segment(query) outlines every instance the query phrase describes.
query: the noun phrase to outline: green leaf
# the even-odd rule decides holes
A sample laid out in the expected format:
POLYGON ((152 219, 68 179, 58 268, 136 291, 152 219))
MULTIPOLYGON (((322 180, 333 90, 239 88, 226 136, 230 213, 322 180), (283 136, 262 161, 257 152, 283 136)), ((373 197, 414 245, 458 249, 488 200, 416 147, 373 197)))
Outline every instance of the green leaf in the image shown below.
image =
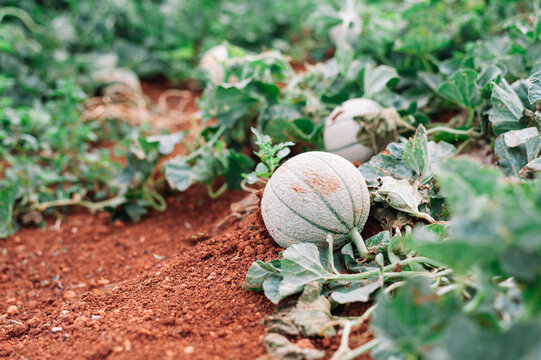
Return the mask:
MULTIPOLYGON (((297 106, 286 104, 279 103, 277 104, 272 104, 265 109, 260 118, 260 124, 265 133, 270 135, 267 130, 268 122, 278 119, 284 120, 289 122, 294 120, 303 116, 301 109, 297 106)), ((270 136, 274 139, 273 135, 270 136)), ((278 141, 283 141, 276 139, 278 141)))
POLYGON ((541 311, 541 286, 539 286, 539 282, 537 278, 536 281, 532 283, 523 283, 519 285, 522 286, 522 290, 521 294, 523 299, 525 309, 525 313, 530 317, 538 316, 541 311))
POLYGON ((541 155, 541 134, 526 139, 525 145, 526 149, 526 154, 528 161, 532 161, 541 155))
POLYGON ((391 241, 391 233, 388 231, 382 231, 377 234, 365 240, 365 244, 368 249, 377 249, 377 252, 382 252, 386 251, 387 247, 391 241))
POLYGON ((248 92, 243 90, 240 86, 225 87, 220 85, 216 88, 214 92, 206 92, 200 103, 201 108, 205 111, 207 118, 217 118, 220 125, 224 125, 229 129, 233 129, 237 123, 255 115, 259 106, 261 106, 262 99, 254 97, 248 92))
POLYGON ((381 65, 376 67, 372 67, 367 65, 364 69, 363 76, 363 81, 364 97, 372 98, 387 89, 387 85, 392 81, 400 79, 397 72, 394 68, 385 65, 381 65))
POLYGON ((263 285, 263 289, 266 297, 274 304, 278 304, 281 300, 279 290, 279 286, 282 280, 282 276, 275 273, 270 275, 264 280, 263 285))
MULTIPOLYGON (((538 219, 541 214, 541 208, 538 201, 541 197, 541 189, 538 182, 514 183, 503 177, 497 170, 481 167, 477 163, 464 159, 447 161, 437 174, 442 191, 453 215, 448 228, 450 241, 465 245, 464 254, 468 256, 472 253, 485 251, 486 255, 472 260, 471 266, 478 264, 491 266, 491 271, 499 266, 497 262, 503 252, 510 247, 517 246, 526 254, 535 259, 539 250, 539 233, 541 226, 538 219), (479 251, 467 247, 478 248, 479 251)), ((524 257, 525 262, 529 261, 524 257)))
POLYGON ((302 118, 300 112, 298 116, 290 119, 279 117, 274 117, 268 120, 263 128, 264 133, 268 135, 276 142, 282 142, 289 141, 298 142, 317 143, 318 140, 316 136, 316 125, 312 119, 306 118, 302 118))
POLYGON ((266 263, 260 260, 256 260, 250 267, 247 273, 245 283, 243 284, 243 288, 249 290, 263 290, 263 283, 268 277, 272 275, 276 275, 280 276, 281 273, 280 268, 280 262, 279 258, 266 263))
POLYGON ((184 161, 179 155, 171 160, 167 161, 164 165, 164 170, 166 179, 168 183, 171 188, 176 190, 183 191, 187 190, 190 186, 192 182, 190 174, 191 172, 191 166, 184 161))
POLYGON ((419 71, 417 74, 420 80, 427 86, 432 90, 437 93, 439 87, 443 82, 441 75, 437 74, 430 73, 422 71, 419 71))
POLYGON ((445 98, 455 103, 468 109, 472 110, 481 103, 480 91, 476 83, 476 80, 478 75, 476 71, 467 69, 469 70, 461 70, 454 73, 449 79, 439 86, 438 93, 445 98))
POLYGON ((407 354, 411 358, 418 358, 433 344, 438 340, 438 335, 444 330, 447 323, 461 309, 453 296, 440 297, 431 289, 429 281, 423 278, 414 278, 398 291, 394 298, 381 292, 377 300, 378 305, 371 322, 371 327, 378 338, 383 339, 378 350, 399 351, 407 354))
POLYGON ((527 165, 529 156, 532 157, 538 156, 534 152, 536 148, 541 148, 541 144, 540 137, 536 128, 534 127, 518 130, 509 131, 501 135, 496 139, 495 144, 494 151, 497 157, 502 170, 506 175, 510 176, 519 177, 519 172, 527 165), (530 138, 530 154, 527 153, 526 144, 530 138))
POLYGON ((401 180, 397 180, 388 176, 386 176, 379 179, 380 183, 379 187, 374 193, 375 197, 383 201, 393 208, 400 211, 407 213, 413 216, 426 219, 432 222, 433 221, 429 215, 419 211, 419 206, 423 203, 427 203, 428 199, 427 195, 420 192, 418 188, 405 179, 401 180))
POLYGON ((388 176, 398 179, 413 179, 415 171, 421 171, 423 175, 421 179, 425 184, 432 179, 433 173, 433 168, 456 154, 456 148, 452 145, 442 141, 438 143, 432 141, 426 142, 426 133, 424 129, 417 131, 415 136, 409 140, 407 144, 401 143, 392 143, 387 146, 386 152, 375 155, 368 162, 363 164, 359 168, 365 179, 370 186, 376 186, 378 177, 388 176), (404 155, 406 151, 406 146, 408 152, 404 161, 404 155))
POLYGON ((417 174, 417 178, 421 180, 423 177, 429 164, 426 129, 420 124, 416 132, 413 137, 409 139, 405 146, 402 159, 405 165, 412 169, 417 174))
POLYGON ((292 245, 285 250, 283 254, 282 267, 283 280, 279 287, 280 299, 283 299, 302 290, 307 283, 314 281, 321 281, 331 275, 323 266, 320 260, 320 254, 318 249, 314 244, 306 243, 292 245))
POLYGON ((262 176, 270 172, 270 170, 267 165, 266 165, 263 163, 258 163, 255 169, 255 171, 256 175, 261 176, 262 176))
POLYGON ((399 40, 394 43, 395 50, 409 54, 415 55, 421 58, 426 57, 427 54, 435 53, 448 45, 451 41, 450 34, 439 31, 434 31, 426 25, 427 24, 422 22, 418 25, 414 26, 405 34, 401 34, 399 40))
POLYGON ((355 282, 342 287, 335 290, 331 293, 331 297, 336 303, 343 304, 357 302, 366 302, 370 300, 372 294, 376 291, 381 287, 380 281, 376 281, 366 284, 359 282, 355 282))
POLYGON ((446 225, 442 224, 431 224, 426 226, 422 229, 425 229, 431 232, 436 235, 439 239, 442 239, 446 237, 447 233, 447 229, 446 225))
POLYGON ((492 82, 498 82, 502 75, 502 71, 499 67, 494 65, 489 65, 491 66, 486 67, 479 75, 477 82, 480 88, 483 89, 487 88, 492 82))
POLYGON ((431 351, 435 354, 438 354, 438 357, 444 359, 457 359, 480 360, 488 359, 501 360, 505 360, 509 358, 509 354, 512 354, 513 359, 522 360, 532 360, 541 357, 541 347, 539 344, 539 338, 541 335, 541 322, 538 320, 514 324, 509 328, 503 331, 497 331, 493 329, 488 329, 475 321, 464 316, 460 315, 453 319, 451 323, 445 331, 442 341, 431 351))
POLYGON ((223 174, 225 170, 226 154, 222 153, 217 153, 210 151, 204 153, 199 157, 197 159, 195 163, 192 167, 190 173, 190 177, 193 182, 200 182, 204 184, 208 185, 212 184, 215 179, 219 176, 223 174))
POLYGON ((404 144, 400 143, 391 143, 386 147, 389 154, 381 153, 374 156, 366 163, 360 166, 359 169, 369 185, 373 186, 377 184, 377 178, 384 176, 390 176, 397 179, 411 179, 413 176, 412 170, 403 163, 402 158, 404 151, 404 144))
POLYGON ((158 149, 160 143, 156 142, 149 142, 142 134, 138 134, 139 136, 133 138, 129 148, 129 152, 127 158, 127 165, 121 170, 119 175, 115 179, 121 187, 131 189, 136 189, 145 184, 152 173, 160 156, 158 149))
POLYGON ((541 271, 541 254, 537 253, 526 253, 526 251, 516 246, 510 246, 502 252, 499 258, 500 263, 504 272, 514 277, 521 282, 535 283, 541 271))
POLYGON ((454 145, 443 141, 438 142, 430 141, 427 143, 427 147, 429 162, 429 166, 426 172, 424 177, 426 182, 427 180, 432 178, 434 170, 448 159, 453 157, 458 152, 454 145))
POLYGON ((520 129, 525 126, 519 121, 523 116, 524 107, 518 95, 504 79, 502 79, 501 86, 493 82, 493 90, 491 98, 492 107, 489 113, 489 119, 492 123, 494 130, 496 134, 501 134, 507 131, 520 129))
POLYGON ((172 134, 164 135, 159 135, 147 137, 147 142, 159 142, 159 147, 158 149, 160 153, 164 155, 172 152, 176 144, 182 141, 185 135, 185 131, 181 131, 172 134))
POLYGON ((15 199, 17 192, 17 188, 16 184, 12 184, 4 187, 0 190, 0 238, 3 238, 13 234, 14 229, 13 226, 13 210, 15 199))
POLYGON ((255 143, 259 146, 259 150, 255 154, 262 160, 257 165, 253 173, 241 175, 246 178, 249 184, 255 183, 259 177, 269 179, 279 165, 282 159, 289 155, 290 151, 289 147, 295 144, 292 142, 284 142, 273 145, 272 140, 270 136, 261 134, 257 129, 251 127, 251 131, 256 135, 256 139, 255 143))
POLYGON ((537 101, 541 100, 541 71, 539 71, 530 76, 529 80, 530 84, 528 88, 528 99, 531 105, 535 104, 537 101))
POLYGON ((252 169, 254 165, 254 161, 249 157, 241 153, 239 153, 233 150, 230 150, 226 159, 225 172, 226 180, 228 188, 233 189, 240 189, 240 184, 243 178, 241 174, 248 172, 252 169))
POLYGON ((267 298, 276 304, 281 300, 279 294, 279 286, 282 279, 281 270, 281 259, 276 259, 266 263, 259 260, 256 260, 250 267, 246 276, 246 280, 243 285, 243 289, 257 291, 263 290, 267 298))
POLYGON ((427 257, 442 263, 461 273, 466 273, 472 268, 473 264, 489 264, 495 260, 495 255, 492 248, 488 245, 471 244, 457 240, 449 239, 443 240, 425 228, 417 229, 412 235, 405 240, 405 245, 410 249, 416 250, 419 255, 427 257))
POLYGON ((116 206, 122 205, 122 210, 131 220, 136 222, 140 221, 142 216, 148 213, 147 206, 149 204, 144 201, 129 202, 121 201, 123 202, 119 202, 116 206))
POLYGON ((464 158, 450 159, 438 169, 437 174, 438 181, 450 209, 453 214, 469 214, 473 216, 480 210, 472 206, 475 201, 483 202, 487 200, 480 195, 487 194, 491 194, 497 192, 497 180, 501 174, 498 170, 480 166, 480 164, 471 160, 464 158))

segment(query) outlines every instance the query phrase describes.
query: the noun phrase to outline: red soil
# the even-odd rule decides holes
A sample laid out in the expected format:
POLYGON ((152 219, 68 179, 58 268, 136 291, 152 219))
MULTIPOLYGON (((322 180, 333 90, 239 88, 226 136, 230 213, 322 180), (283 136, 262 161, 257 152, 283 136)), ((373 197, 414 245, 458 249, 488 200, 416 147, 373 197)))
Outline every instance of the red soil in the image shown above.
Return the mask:
MULTIPOLYGON (((229 212, 229 203, 244 196, 242 192, 229 192, 217 201, 208 200, 202 187, 194 187, 185 193, 168 199, 169 208, 163 213, 154 212, 138 224, 109 223, 109 215, 71 214, 58 230, 30 228, 23 229, 15 236, 0 241, 0 247, 7 249, 1 263, 0 306, 0 357, 19 359, 80 359, 122 358, 127 359, 165 359, 169 358, 204 359, 253 359, 265 352, 262 343, 264 329, 260 324, 263 317, 272 313, 275 307, 260 293, 248 292, 241 287, 248 268, 255 259, 268 260, 276 258, 281 250, 268 235, 257 212, 240 221, 230 220, 217 237, 208 236, 215 224, 229 212)), ((329 354, 338 347, 338 339, 312 339, 312 346, 329 350, 329 354)), ((357 346, 367 341, 368 335, 362 328, 351 336, 351 346, 357 346)))
MULTIPOLYGON (((260 321, 276 307, 261 294, 242 289, 246 272, 255 259, 268 260, 276 258, 281 250, 269 236, 257 212, 239 221, 233 217, 220 226, 219 235, 211 236, 215 225, 230 213, 230 205, 247 195, 239 191, 229 191, 217 200, 209 200, 204 187, 196 186, 183 193, 177 193, 167 198, 168 208, 164 213, 153 212, 137 224, 117 222, 111 223, 109 214, 90 214, 80 211, 69 214, 57 228, 51 219, 45 228, 23 228, 14 236, 0 240, 0 358, 28 359, 253 359, 265 353, 262 343, 264 331, 260 321)), ((327 349, 329 356, 338 346, 339 338, 327 339, 299 340, 299 344, 327 349)), ((352 334, 350 345, 356 346, 366 342, 370 336, 363 327, 352 334)), ((347 307, 339 313, 357 314, 363 310, 347 307)))
POLYGON ((70 215, 58 231, 46 229, 23 229, 15 236, 1 241, 0 246, 8 250, 1 263, 0 306, 0 343, 0 355, 15 358, 95 358, 116 357, 150 359, 182 356, 204 359, 221 358, 226 353, 237 359, 248 358, 264 351, 258 338, 263 332, 258 320, 274 308, 262 295, 243 290, 241 286, 247 269, 256 256, 262 259, 276 257, 278 251, 261 226, 252 227, 254 216, 225 230, 222 235, 212 238, 208 235, 214 223, 228 213, 230 202, 244 196, 239 192, 233 192, 216 201, 206 199, 204 189, 197 187, 182 195, 182 199, 168 198, 169 208, 165 213, 155 213, 138 224, 109 223, 108 215, 70 215))

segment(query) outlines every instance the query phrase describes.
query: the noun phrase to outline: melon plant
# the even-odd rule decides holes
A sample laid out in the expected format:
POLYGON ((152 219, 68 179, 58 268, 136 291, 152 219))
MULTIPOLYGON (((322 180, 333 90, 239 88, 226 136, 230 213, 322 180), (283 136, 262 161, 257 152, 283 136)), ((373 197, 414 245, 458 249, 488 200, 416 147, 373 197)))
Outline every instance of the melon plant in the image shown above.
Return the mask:
POLYGON ((363 177, 357 168, 347 160, 335 154, 314 151, 300 154, 290 159, 278 168, 265 187, 261 203, 262 216, 269 233, 280 246, 285 247, 300 243, 312 243, 318 246, 327 246, 326 238, 331 233, 335 248, 340 248, 352 239, 363 256, 367 251, 359 232, 366 222, 370 207, 370 199, 368 189, 363 177))
POLYGON ((366 162, 374 155, 374 151, 372 147, 360 143, 358 139, 358 134, 361 127, 355 117, 368 115, 381 112, 383 109, 381 105, 372 100, 364 98, 359 98, 346 101, 334 109, 330 115, 326 118, 324 133, 324 144, 327 151, 341 156, 350 161, 366 162))

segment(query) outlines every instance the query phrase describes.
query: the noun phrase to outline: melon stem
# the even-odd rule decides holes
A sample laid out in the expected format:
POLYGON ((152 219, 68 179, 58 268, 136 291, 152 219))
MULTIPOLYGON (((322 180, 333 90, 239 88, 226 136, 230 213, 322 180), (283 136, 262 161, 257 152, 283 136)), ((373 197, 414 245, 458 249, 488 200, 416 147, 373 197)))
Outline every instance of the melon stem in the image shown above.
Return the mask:
POLYGON ((363 239, 360 234, 357 228, 355 227, 350 231, 349 236, 357 248, 359 254, 362 260, 363 258, 364 260, 366 253, 367 255, 368 251, 363 239))

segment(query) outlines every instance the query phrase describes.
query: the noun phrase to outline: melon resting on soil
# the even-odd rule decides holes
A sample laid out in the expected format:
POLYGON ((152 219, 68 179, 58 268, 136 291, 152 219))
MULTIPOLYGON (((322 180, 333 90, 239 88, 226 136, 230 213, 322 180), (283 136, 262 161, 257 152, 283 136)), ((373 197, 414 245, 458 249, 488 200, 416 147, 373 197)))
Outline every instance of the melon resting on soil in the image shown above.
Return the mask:
POLYGON ((381 105, 372 100, 364 98, 358 98, 346 101, 339 106, 335 108, 327 118, 325 123, 324 138, 324 144, 327 151, 341 156, 350 161, 355 161, 364 162, 370 159, 374 154, 372 147, 359 143, 357 136, 360 129, 360 125, 354 118, 358 116, 364 116, 382 111, 383 109, 381 105))
POLYGON ((265 187, 261 203, 262 216, 269 233, 278 244, 284 247, 299 243, 313 243, 319 246, 327 245, 326 239, 328 234, 332 234, 335 248, 343 246, 363 228, 368 216, 370 205, 369 193, 364 178, 357 168, 344 158, 330 153, 313 151, 300 154, 290 159, 278 168, 265 187))

